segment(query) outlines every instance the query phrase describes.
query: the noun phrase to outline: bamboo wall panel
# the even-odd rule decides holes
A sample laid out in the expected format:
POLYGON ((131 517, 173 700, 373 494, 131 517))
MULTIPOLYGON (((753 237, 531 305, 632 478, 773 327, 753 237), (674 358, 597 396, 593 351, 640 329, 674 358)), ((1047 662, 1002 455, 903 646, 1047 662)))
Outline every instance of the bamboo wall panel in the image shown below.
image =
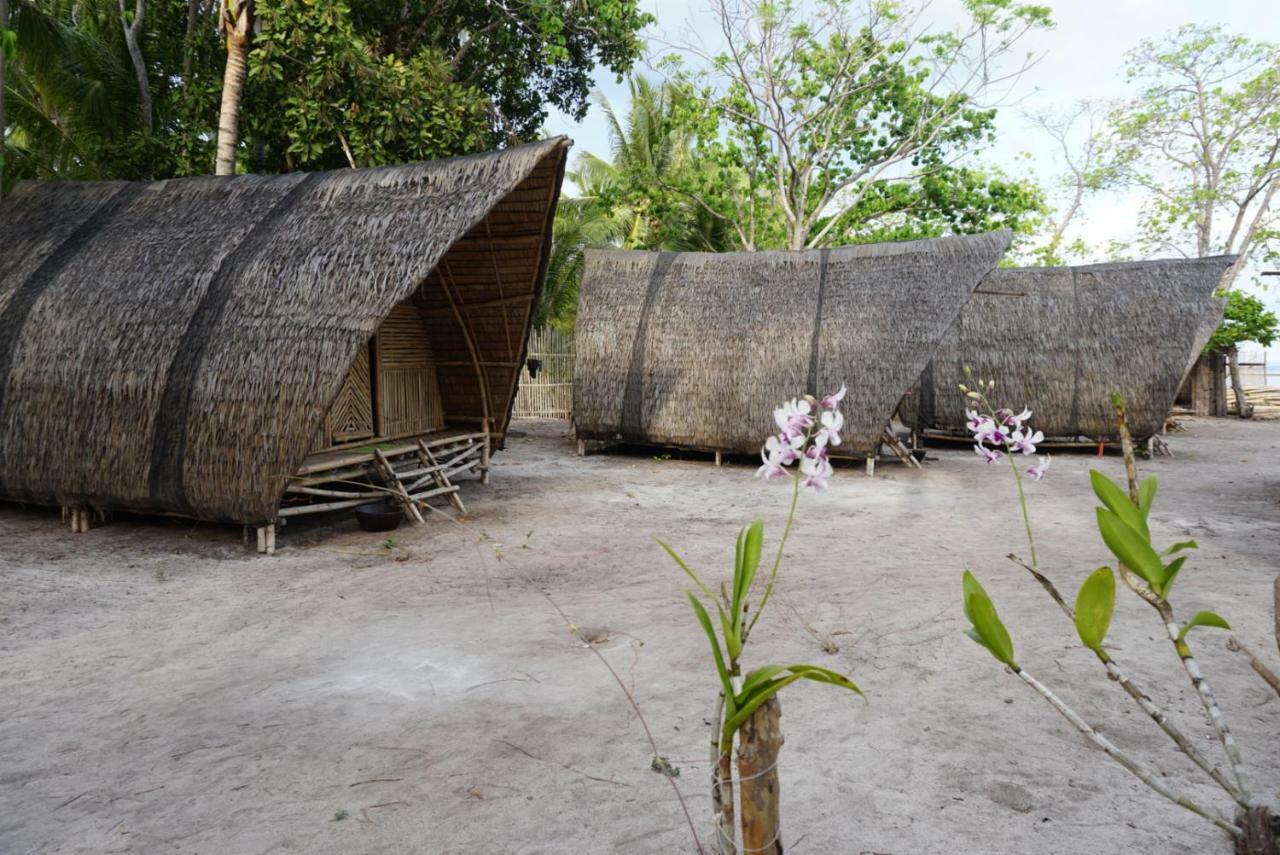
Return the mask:
POLYGON ((843 450, 866 451, 876 445, 901 396, 911 387, 980 280, 993 269, 1010 242, 1009 231, 988 234, 803 252, 695 253, 588 252, 579 302, 574 383, 574 420, 580 438, 754 453, 773 429, 772 410, 783 401, 806 392, 825 393, 847 384, 850 390, 842 405, 849 442, 843 450))
POLYGON ((361 348, 344 381, 337 398, 329 410, 327 418, 327 433, 331 444, 374 436, 375 431, 370 360, 367 348, 361 348))
POLYGON ((531 334, 526 363, 522 368, 514 412, 514 418, 567 419, 572 418, 573 404, 573 376, 575 353, 573 336, 549 327, 531 334), (531 376, 529 363, 536 359, 539 364, 537 376, 531 376))
POLYGON ((1051 438, 1107 440, 1116 437, 1111 395, 1119 391, 1127 401, 1130 427, 1136 437, 1145 438, 1161 430, 1185 376, 1222 316, 1223 301, 1214 295, 1218 283, 1234 256, 1055 268, 1000 269, 988 276, 942 341, 934 359, 921 378, 918 393, 903 401, 903 420, 921 427, 963 433, 965 402, 957 390, 968 365, 976 377, 996 380, 998 398, 1012 407, 1033 409, 1033 425, 1051 438))

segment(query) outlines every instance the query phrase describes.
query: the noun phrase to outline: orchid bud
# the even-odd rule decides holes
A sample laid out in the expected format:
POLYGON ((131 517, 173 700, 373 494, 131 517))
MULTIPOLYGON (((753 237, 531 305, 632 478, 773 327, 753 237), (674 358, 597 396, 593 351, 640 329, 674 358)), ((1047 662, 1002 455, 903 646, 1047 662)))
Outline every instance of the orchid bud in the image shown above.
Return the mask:
POLYGON ((971 391, 967 393, 967 397, 972 399, 979 400, 983 397, 981 393, 975 391, 971 391))
POLYGON ((802 398, 812 406, 817 406, 817 400, 814 396, 809 394, 805 394, 802 398))
POLYGON ((968 387, 964 384, 959 384, 959 389, 962 393, 966 393, 969 391, 968 387))

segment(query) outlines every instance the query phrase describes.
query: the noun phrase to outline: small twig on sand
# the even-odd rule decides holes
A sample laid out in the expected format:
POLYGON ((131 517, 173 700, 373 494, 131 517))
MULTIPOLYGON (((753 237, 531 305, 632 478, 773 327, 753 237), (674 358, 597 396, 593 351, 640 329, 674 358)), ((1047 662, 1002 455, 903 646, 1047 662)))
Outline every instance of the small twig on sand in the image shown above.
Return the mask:
POLYGON ((592 775, 569 765, 555 761, 549 761, 535 755, 518 745, 503 739, 497 739, 493 741, 507 746, 529 758, 537 762, 555 765, 591 780, 616 786, 631 786, 625 783, 592 775))
POLYGON ((1226 648, 1234 652, 1241 652, 1247 657, 1252 668, 1273 690, 1280 694, 1280 679, 1266 664, 1261 661, 1253 651, 1234 636, 1230 636, 1226 643, 1226 648))
MULTIPOLYGON (((570 631, 586 645, 612 676, 634 711, 646 735, 654 757, 660 757, 661 753, 644 716, 634 696, 629 690, 617 672, 595 646, 586 641, 576 626, 547 592, 542 590, 542 594, 560 616, 570 631)), ((700 855, 705 855, 705 851, 701 843, 688 806, 673 776, 663 775, 672 788, 683 812, 697 851, 700 855)))

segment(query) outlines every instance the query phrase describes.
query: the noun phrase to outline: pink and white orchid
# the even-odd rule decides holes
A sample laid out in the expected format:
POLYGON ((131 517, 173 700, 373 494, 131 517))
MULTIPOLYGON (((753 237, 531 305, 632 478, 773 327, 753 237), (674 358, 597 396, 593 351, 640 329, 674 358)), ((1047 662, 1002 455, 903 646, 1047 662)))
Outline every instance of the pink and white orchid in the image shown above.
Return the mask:
POLYGON ((1050 466, 1051 456, 1047 455, 1041 460, 1038 456, 1036 465, 1028 468, 1024 471, 1035 481, 1040 481, 1050 466))
POLYGON ((974 410, 965 409, 965 413, 967 426, 971 432, 976 432, 982 429, 989 420, 978 412, 974 410))
POLYGON ((846 395, 847 391, 847 386, 843 384, 838 392, 828 395, 821 399, 820 405, 827 410, 837 410, 840 403, 846 395))
POLYGON ((834 470, 824 454, 819 456, 811 456, 807 454, 800 462, 800 471, 802 478, 802 486, 818 491, 825 489, 828 485, 828 480, 834 470))
POLYGON ((766 480, 793 473, 786 468, 799 461, 799 471, 792 476, 803 486, 817 490, 825 489, 833 472, 828 449, 841 443, 840 433, 844 425, 844 417, 838 406, 847 393, 847 387, 842 384, 841 389, 818 400, 808 395, 801 398, 793 398, 774 411, 774 419, 780 433, 767 438, 761 451, 762 464, 755 475, 766 480), (815 405, 820 411, 815 413, 815 405))
POLYGON ((774 419, 782 434, 789 439, 802 435, 806 431, 815 423, 810 413, 813 410, 808 400, 794 398, 774 411, 774 419))
POLYGON ((980 444, 985 442, 994 445, 1004 446, 1010 441, 1011 433, 1004 426, 987 419, 979 430, 975 432, 975 440, 980 444))
POLYGON ((1010 436, 1010 446, 1011 450, 1027 455, 1034 454, 1036 450, 1036 444, 1044 442, 1044 434, 1040 431, 1024 433, 1019 427, 1010 436))
POLYGON ((1019 428, 1032 416, 1032 410, 1025 408, 1019 413, 1015 414, 1010 410, 1001 410, 999 414, 1003 414, 1003 423, 1007 426, 1015 428, 1019 428))
POLYGON ((1003 454, 999 451, 988 448, 981 443, 979 443, 974 446, 975 453, 984 458, 987 464, 994 464, 1003 459, 1003 454))
POLYGON ((839 432, 843 427, 844 423, 843 414, 837 410, 821 412, 820 419, 820 426, 814 437, 815 443, 820 446, 830 445, 835 447, 841 443, 839 432))

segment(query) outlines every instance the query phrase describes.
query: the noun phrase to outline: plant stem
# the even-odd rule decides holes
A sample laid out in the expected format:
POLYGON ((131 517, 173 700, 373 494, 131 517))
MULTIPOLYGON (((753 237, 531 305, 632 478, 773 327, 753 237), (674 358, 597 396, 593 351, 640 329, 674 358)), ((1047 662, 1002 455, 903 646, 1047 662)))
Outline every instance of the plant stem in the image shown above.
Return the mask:
POLYGON ((1038 574, 1039 568, 1035 543, 1029 516, 1029 510, 1021 474, 1013 457, 1012 452, 1006 449, 1008 458, 1013 472, 1017 486, 1022 517, 1029 547, 1032 567, 1038 574))
MULTIPOLYGON (((643 729, 655 758, 661 756, 656 741, 636 700, 617 672, 599 650, 585 638, 577 626, 569 618, 549 594, 543 590, 543 595, 561 617, 573 635, 583 642, 610 673, 634 711, 643 729)), ((701 855, 706 855, 687 804, 673 777, 663 774, 673 790, 683 812, 697 851, 701 855)))
MULTIPOLYGON (((1194 746, 1160 708, 1156 706, 1149 696, 1134 684, 1104 649, 1094 650, 1096 657, 1105 665, 1109 678, 1118 683, 1140 707, 1166 734, 1173 741, 1177 748, 1208 775, 1241 806, 1247 808, 1251 806, 1240 791, 1228 781, 1221 771, 1211 764, 1194 746)), ((1028 570, 1047 591, 1072 623, 1075 619, 1074 611, 1064 600, 1050 579, 1013 555, 1007 556, 1028 570)))
POLYGON ((1146 771, 1105 737, 1099 733, 1047 687, 1019 667, 1012 666, 1014 673, 1045 699, 1079 731, 1098 747, 1156 793, 1211 822, 1235 838, 1241 836, 1242 830, 1222 817, 1216 812, 1199 806, 1186 797, 1175 793, 1146 771))
POLYGON ((1179 638, 1181 629, 1174 616, 1171 605, 1162 600, 1154 605, 1165 624, 1166 630, 1193 685, 1222 743, 1241 795, 1251 806, 1255 804, 1245 783, 1242 769, 1244 764, 1237 744, 1217 703, 1214 695, 1186 641, 1179 638))
POLYGON ((792 527, 798 503, 801 479, 800 473, 796 472, 793 476, 793 491, 784 530, 777 550, 774 563, 760 603, 743 633, 742 642, 744 648, 747 639, 761 614, 772 593, 780 567, 786 542, 792 527))

